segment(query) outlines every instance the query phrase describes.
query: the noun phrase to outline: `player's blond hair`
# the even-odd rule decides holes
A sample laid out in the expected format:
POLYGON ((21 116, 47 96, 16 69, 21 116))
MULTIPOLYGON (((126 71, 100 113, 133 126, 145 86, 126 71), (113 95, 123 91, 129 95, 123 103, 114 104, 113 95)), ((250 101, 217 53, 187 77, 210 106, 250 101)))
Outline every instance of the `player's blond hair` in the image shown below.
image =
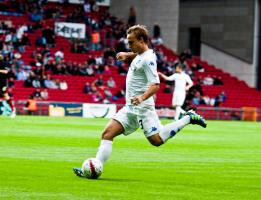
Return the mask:
POLYGON ((129 34, 133 33, 138 40, 144 39, 143 40, 147 45, 149 42, 149 34, 147 29, 146 26, 142 25, 135 25, 131 27, 127 30, 127 34, 129 34))

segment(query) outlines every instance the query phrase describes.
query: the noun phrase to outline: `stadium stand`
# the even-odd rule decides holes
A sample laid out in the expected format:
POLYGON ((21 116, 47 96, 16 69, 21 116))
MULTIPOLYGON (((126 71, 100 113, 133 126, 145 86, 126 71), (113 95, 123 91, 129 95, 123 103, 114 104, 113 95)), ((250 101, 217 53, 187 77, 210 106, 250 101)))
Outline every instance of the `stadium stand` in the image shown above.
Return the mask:
MULTIPOLYGON (((226 100, 218 106, 237 108, 248 106, 261 108, 261 93, 255 89, 248 87, 244 82, 239 80, 231 75, 204 61, 197 57, 191 57, 193 58, 187 61, 189 68, 191 68, 192 63, 195 62, 203 67, 204 70, 200 72, 198 71, 194 72, 194 80, 195 82, 198 78, 203 79, 208 76, 216 76, 221 77, 223 84, 221 85, 202 85, 203 95, 213 99, 218 95, 224 91, 226 94, 226 100)), ((91 83, 101 74, 96 74, 92 76, 66 75, 56 74, 52 72, 47 72, 51 74, 52 78, 66 81, 68 85, 68 90, 52 89, 48 89, 49 96, 48 99, 41 101, 77 102, 94 102, 92 95, 83 93, 83 87, 86 82, 87 81, 91 83)), ((25 46, 25 51, 21 55, 21 59, 24 63, 24 65, 31 65, 35 60, 32 56, 34 52, 37 48, 36 43, 37 38, 41 36, 43 28, 48 26, 54 28, 54 24, 55 20, 62 21, 66 19, 69 15, 69 14, 74 12, 77 6, 72 6, 63 8, 58 4, 52 3, 45 5, 44 10, 54 7, 61 11, 62 15, 57 19, 50 18, 42 20, 41 25, 42 27, 27 33, 30 40, 30 45, 25 46)), ((65 63, 69 61, 79 63, 84 63, 89 59, 103 56, 104 52, 103 49, 95 51, 96 50, 88 50, 88 52, 79 54, 71 52, 72 41, 60 36, 55 36, 55 46, 50 46, 50 52, 52 56, 59 50, 63 49, 65 63)), ((30 26, 34 26, 34 22, 28 22, 29 13, 22 14, 17 16, 4 13, 1 13, 1 21, 11 23, 13 27, 17 29, 21 25, 26 23, 30 26)), ((22 100, 26 100, 30 94, 34 92, 35 88, 31 87, 24 87, 24 80, 15 80, 13 92, 16 101, 22 100)), ((124 88, 125 84, 125 75, 119 74, 117 66, 109 65, 110 74, 103 74, 105 82, 112 75, 118 87, 111 89, 112 95, 116 94, 119 88, 124 88)), ((161 89, 157 96, 157 105, 167 106, 171 105, 172 93, 164 93, 165 84, 164 81, 161 85, 161 89)), ((162 45, 154 47, 160 51, 162 51, 168 62, 175 62, 178 56, 173 51, 162 45)), ((89 18, 97 21, 101 20, 101 13, 95 12, 91 12, 85 15, 89 18)), ((120 98, 112 102, 119 104, 124 104, 124 98, 120 98)), ((105 31, 113 27, 105 26, 105 31)), ((88 25, 87 27, 89 32, 93 30, 88 25)), ((211 105, 204 105, 200 104, 200 106, 207 107, 211 105)), ((104 12, 104 8, 98 12, 104 12)), ((104 30, 100 30, 101 35, 104 30)), ((2 38, 5 36, 3 33, 2 38)))

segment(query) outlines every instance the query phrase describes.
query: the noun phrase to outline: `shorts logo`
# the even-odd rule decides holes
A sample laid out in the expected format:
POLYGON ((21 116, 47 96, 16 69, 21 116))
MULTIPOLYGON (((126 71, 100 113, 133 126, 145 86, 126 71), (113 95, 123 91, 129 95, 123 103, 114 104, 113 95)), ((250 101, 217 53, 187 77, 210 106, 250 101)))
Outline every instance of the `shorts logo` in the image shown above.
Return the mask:
POLYGON ((172 137, 175 136, 176 133, 173 129, 170 133, 171 138, 172 137))
POLYGON ((154 62, 152 61, 150 61, 149 65, 154 66, 154 62))
POLYGON ((152 127, 150 132, 149 133, 149 134, 157 130, 157 128, 156 127, 152 127))

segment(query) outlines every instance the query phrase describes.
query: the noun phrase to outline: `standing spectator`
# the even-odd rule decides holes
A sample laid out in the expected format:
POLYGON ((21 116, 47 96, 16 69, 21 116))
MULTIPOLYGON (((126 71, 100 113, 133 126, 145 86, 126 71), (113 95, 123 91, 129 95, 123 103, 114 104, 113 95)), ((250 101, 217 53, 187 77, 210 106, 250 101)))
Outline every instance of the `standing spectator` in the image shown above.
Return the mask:
POLYGON ((99 48, 100 38, 100 34, 97 30, 93 30, 95 31, 91 34, 92 42, 92 50, 98 51, 100 47, 99 48))

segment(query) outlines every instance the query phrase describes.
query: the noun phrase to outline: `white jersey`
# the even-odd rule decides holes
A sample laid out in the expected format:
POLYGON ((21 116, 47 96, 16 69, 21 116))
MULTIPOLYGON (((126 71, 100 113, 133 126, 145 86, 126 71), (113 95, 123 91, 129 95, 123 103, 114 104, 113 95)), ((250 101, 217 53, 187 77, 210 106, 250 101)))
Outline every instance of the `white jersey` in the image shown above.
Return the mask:
MULTIPOLYGON (((144 94, 144 92, 148 90, 148 89, 151 84, 160 83, 159 78, 157 71, 156 55, 155 54, 151 48, 143 53, 136 56, 131 63, 130 67, 129 68, 126 80, 126 105, 131 105, 131 98, 134 97, 144 94)), ((140 106, 151 105, 155 105, 155 103, 153 97, 151 97, 141 103, 140 106)))
POLYGON ((191 80, 190 76, 183 72, 181 73, 174 73, 173 75, 169 76, 167 80, 170 81, 175 81, 175 86, 174 93, 179 93, 179 94, 187 92, 186 91, 186 87, 187 83, 189 84, 193 84, 192 80, 191 80))

